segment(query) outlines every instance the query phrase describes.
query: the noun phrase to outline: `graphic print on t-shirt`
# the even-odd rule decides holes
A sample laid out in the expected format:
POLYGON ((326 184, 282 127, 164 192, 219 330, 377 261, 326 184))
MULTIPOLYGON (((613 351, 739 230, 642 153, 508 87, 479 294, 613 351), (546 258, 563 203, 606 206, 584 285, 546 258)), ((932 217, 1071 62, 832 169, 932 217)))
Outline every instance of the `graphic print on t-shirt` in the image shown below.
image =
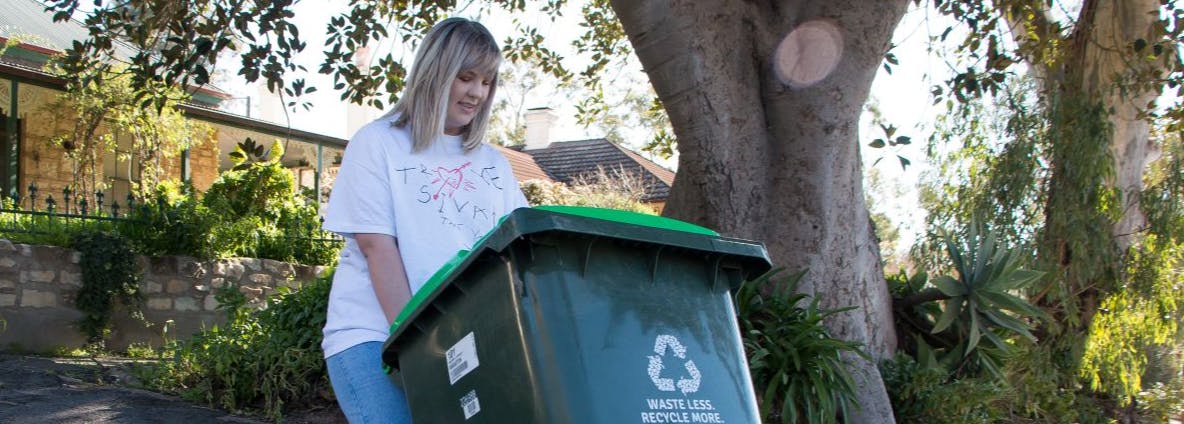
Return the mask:
POLYGON ((490 228, 496 218, 494 205, 489 203, 501 198, 501 195, 491 196, 487 192, 491 190, 502 191, 500 176, 496 166, 485 167, 478 169, 474 167, 472 162, 465 162, 457 166, 446 165, 430 166, 422 163, 417 167, 405 168, 396 170, 402 175, 402 182, 410 188, 418 186, 416 190, 418 203, 434 209, 442 224, 469 231, 474 241, 482 235, 479 227, 490 228), (465 222, 484 225, 466 225, 465 222))
POLYGON ((451 198, 457 189, 462 189, 467 192, 475 191, 476 187, 470 182, 464 181, 464 175, 462 171, 471 165, 471 161, 466 163, 457 168, 448 169, 443 167, 437 167, 434 171, 436 178, 429 183, 434 186, 438 187, 431 199, 439 200, 441 193, 451 198))

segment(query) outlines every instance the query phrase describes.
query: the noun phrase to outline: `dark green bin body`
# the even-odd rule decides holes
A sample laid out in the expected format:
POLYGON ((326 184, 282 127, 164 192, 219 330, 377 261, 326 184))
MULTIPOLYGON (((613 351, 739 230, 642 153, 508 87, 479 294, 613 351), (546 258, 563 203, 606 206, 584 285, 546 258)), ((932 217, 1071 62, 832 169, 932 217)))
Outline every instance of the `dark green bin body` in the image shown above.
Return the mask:
POLYGON ((415 424, 442 423, 760 423, 730 293, 743 280, 770 269, 764 246, 706 234, 572 215, 573 209, 535 209, 517 209, 469 253, 441 272, 412 301, 384 346, 383 360, 402 378, 415 424))

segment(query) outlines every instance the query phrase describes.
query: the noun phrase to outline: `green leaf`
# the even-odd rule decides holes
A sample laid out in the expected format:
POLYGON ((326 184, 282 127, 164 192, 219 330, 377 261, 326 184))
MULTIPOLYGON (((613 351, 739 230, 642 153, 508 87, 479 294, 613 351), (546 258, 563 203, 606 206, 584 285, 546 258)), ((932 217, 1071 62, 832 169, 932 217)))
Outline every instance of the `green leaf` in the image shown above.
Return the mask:
POLYGON ((980 326, 978 314, 971 311, 970 315, 971 319, 969 336, 966 342, 966 349, 962 357, 968 356, 977 346, 979 342, 981 334, 980 333, 980 326))
POLYGON ((988 289, 1000 279, 1000 277, 1012 272, 1016 267, 1014 263, 1016 257, 1010 249, 999 248, 991 260, 992 266, 987 270, 988 272, 982 278, 982 285, 988 289))
POLYGON ((937 364, 936 355, 933 348, 928 345, 920 335, 915 338, 917 350, 917 360, 920 365, 926 368, 934 368, 937 364))
POLYGON ((886 142, 882 139, 877 138, 870 143, 869 144, 870 147, 875 148, 882 148, 886 146, 886 142))
MULTIPOLYGON (((989 329, 983 333, 983 337, 993 345, 997 349, 1004 352, 1010 352, 1011 348, 1008 343, 992 330, 989 329)), ((979 356, 985 356, 984 354, 979 356)))
POLYGON ((908 279, 908 283, 911 288, 919 289, 921 287, 928 281, 928 274, 924 271, 919 271, 908 279))
POLYGON ((964 302, 964 298, 960 296, 947 299, 941 316, 931 332, 931 334, 937 334, 948 328, 961 313, 962 307, 964 302))
POLYGON ((959 281, 949 276, 942 276, 932 280, 931 283, 944 294, 951 297, 963 296, 969 293, 966 286, 959 281))
POLYGON ((1021 321, 1001 311, 992 311, 988 310, 983 313, 987 319, 997 325, 1014 333, 1022 336, 1034 342, 1037 341, 1035 337, 1029 330, 1027 325, 1021 321))
POLYGON ((1024 287, 1030 283, 1042 277, 1046 273, 1038 271, 1019 269, 1002 276, 990 282, 988 286, 992 291, 1006 291, 1019 289, 1024 287))
POLYGON ((969 282, 974 286, 978 286, 985 283, 984 278, 986 269, 994 255, 996 240, 993 233, 981 235, 980 242, 976 249, 972 251, 974 255, 974 269, 971 276, 963 275, 963 279, 969 282))
POLYGON ((1026 316, 1039 317, 1043 317, 1043 312, 1023 299, 1017 297, 1007 293, 985 291, 980 294, 994 306, 999 308, 1018 312, 1026 316))
POLYGON ((963 259, 961 250, 954 240, 952 236, 947 234, 942 237, 946 246, 947 253, 950 257, 953 266, 965 279, 966 268, 963 259))

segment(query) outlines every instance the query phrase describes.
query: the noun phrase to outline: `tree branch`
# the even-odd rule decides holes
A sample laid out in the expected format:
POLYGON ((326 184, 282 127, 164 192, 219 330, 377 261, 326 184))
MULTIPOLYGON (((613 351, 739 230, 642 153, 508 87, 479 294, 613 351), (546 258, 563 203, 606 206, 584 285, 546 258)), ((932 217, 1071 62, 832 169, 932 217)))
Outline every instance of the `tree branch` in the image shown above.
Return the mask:
POLYGON ((894 308, 902 310, 906 310, 920 304, 932 301, 950 299, 950 296, 946 295, 936 288, 930 288, 900 299, 894 299, 894 308))

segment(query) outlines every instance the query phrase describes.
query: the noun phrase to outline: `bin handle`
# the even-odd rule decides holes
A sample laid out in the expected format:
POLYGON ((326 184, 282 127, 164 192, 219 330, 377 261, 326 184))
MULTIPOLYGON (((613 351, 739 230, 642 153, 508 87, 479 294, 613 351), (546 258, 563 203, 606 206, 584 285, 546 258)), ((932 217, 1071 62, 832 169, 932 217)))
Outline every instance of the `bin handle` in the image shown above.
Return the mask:
POLYGON ((719 281, 720 267, 721 263, 724 258, 724 255, 716 254, 713 262, 711 268, 711 282, 712 280, 711 288, 713 292, 717 289, 718 279, 719 281))
POLYGON ((583 258, 583 262, 581 265, 581 278, 586 278, 588 268, 590 263, 590 259, 593 246, 596 241, 600 239, 599 235, 594 237, 590 238, 585 249, 585 254, 583 258))
POLYGON ((666 247, 666 245, 659 245, 657 249, 654 251, 652 267, 651 268, 651 284, 655 284, 657 280, 657 276, 660 260, 660 256, 662 252, 666 247))

